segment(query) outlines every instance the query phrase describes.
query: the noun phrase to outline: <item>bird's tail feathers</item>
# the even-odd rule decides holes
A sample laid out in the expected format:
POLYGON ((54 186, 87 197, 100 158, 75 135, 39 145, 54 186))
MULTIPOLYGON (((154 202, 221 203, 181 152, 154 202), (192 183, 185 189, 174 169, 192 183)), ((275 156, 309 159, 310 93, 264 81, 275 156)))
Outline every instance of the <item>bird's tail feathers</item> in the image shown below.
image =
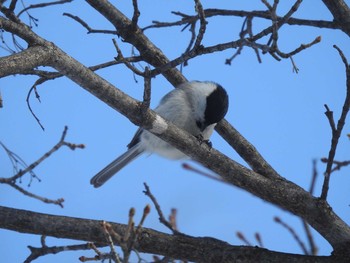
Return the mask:
POLYGON ((103 169, 93 177, 91 178, 90 183, 96 188, 101 186, 115 174, 130 162, 140 155, 143 151, 140 147, 139 144, 136 144, 125 152, 125 153, 120 156, 103 169))

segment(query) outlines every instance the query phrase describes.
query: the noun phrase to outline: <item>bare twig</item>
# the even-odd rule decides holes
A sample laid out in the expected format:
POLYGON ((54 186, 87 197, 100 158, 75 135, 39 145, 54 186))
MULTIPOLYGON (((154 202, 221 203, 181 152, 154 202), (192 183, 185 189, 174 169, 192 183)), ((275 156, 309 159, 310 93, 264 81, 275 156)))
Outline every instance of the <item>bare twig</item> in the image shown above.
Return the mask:
POLYGON ((196 173, 206 177, 223 183, 227 184, 229 184, 220 177, 217 177, 217 176, 206 173, 198 169, 197 169, 190 165, 186 163, 184 163, 183 162, 182 167, 185 169, 196 173))
MULTIPOLYGON (((33 85, 30 89, 27 95, 26 101, 28 108, 35 119, 41 128, 44 130, 44 126, 41 124, 40 120, 36 115, 33 110, 30 103, 30 97, 33 91, 34 91, 36 97, 39 101, 40 103, 40 97, 38 92, 37 91, 37 87, 47 81, 56 79, 64 76, 64 74, 57 72, 51 72, 40 70, 31 70, 26 72, 22 74, 37 75, 41 77, 33 84, 33 85)), ((142 58, 138 56, 134 56, 134 57, 123 58, 123 61, 117 61, 115 60, 106 62, 92 66, 88 67, 90 70, 95 71, 115 65, 135 62, 138 62, 142 60, 142 58)))
MULTIPOLYGON (((338 171, 342 168, 348 166, 350 166, 350 160, 345 161, 341 161, 333 160, 334 167, 332 168, 331 173, 336 172, 334 171, 338 171)), ((323 163, 327 163, 328 161, 328 159, 326 158, 321 158, 321 160, 323 163)))
POLYGON ((53 200, 33 194, 19 186, 15 182, 27 173, 31 173, 31 178, 38 178, 33 172, 33 168, 34 169, 46 159, 63 146, 66 146, 73 150, 77 148, 83 149, 85 146, 82 144, 75 144, 64 141, 67 133, 67 127, 65 127, 60 140, 55 146, 36 161, 29 165, 28 165, 20 158, 7 149, 1 142, 1 144, 8 154, 14 166, 14 169, 17 170, 17 165, 19 161, 21 165, 25 168, 22 170, 21 169, 14 175, 10 177, 6 178, 0 178, 0 183, 7 184, 25 195, 42 201, 46 203, 51 203, 56 204, 63 207, 62 202, 63 204, 64 199, 62 198, 55 200, 53 200))
POLYGON ((160 206, 157 201, 153 194, 151 192, 149 186, 145 183, 144 182, 145 189, 147 190, 143 191, 145 195, 147 195, 152 201, 156 209, 159 216, 159 221, 168 228, 175 234, 180 234, 180 232, 173 227, 171 223, 166 220, 160 207, 160 206))
POLYGON ((173 208, 172 207, 171 212, 169 216, 169 223, 172 225, 173 229, 178 230, 177 223, 177 209, 173 208))
POLYGON ((132 3, 133 1, 134 14, 133 12, 132 22, 132 26, 134 29, 135 30, 137 26, 139 15, 140 17, 140 12, 138 8, 138 4, 137 0, 133 0, 132 3))
POLYGON ((195 2, 195 6, 199 19, 200 23, 200 27, 196 40, 194 44, 193 49, 196 50, 200 47, 202 41, 206 30, 206 26, 207 22, 206 23, 205 15, 202 4, 201 4, 200 0, 194 0, 195 2))
MULTIPOLYGON (((30 248, 31 253, 24 262, 25 263, 29 263, 42 256, 48 255, 51 254, 56 254, 61 252, 70 251, 86 250, 91 249, 91 243, 86 243, 88 244, 71 245, 65 246, 56 246, 50 247, 46 246, 38 247, 28 246, 29 250, 30 248)), ((104 246, 106 245, 102 245, 100 246, 104 246)))
MULTIPOLYGON (((247 16, 243 23, 240 33, 239 32, 240 39, 244 39, 247 34, 249 38, 253 37, 253 33, 252 24, 253 17, 247 16)), ((240 55, 244 47, 244 45, 243 45, 239 47, 238 47, 237 51, 229 58, 225 60, 225 64, 230 65, 231 65, 232 61, 239 55, 240 55)), ((252 46, 252 47, 255 52, 259 63, 263 63, 262 62, 259 52, 259 49, 256 47, 252 46)))
POLYGON ((78 148, 82 149, 86 147, 82 144, 73 144, 65 141, 65 139, 67 132, 68 128, 66 125, 59 141, 55 146, 36 161, 34 162, 23 170, 20 171, 15 175, 11 177, 7 178, 0 178, 5 180, 1 181, 0 182, 1 183, 14 182, 28 172, 32 170, 49 157, 60 148, 63 146, 68 146, 71 150, 76 150, 74 149, 78 148))
POLYGON ((252 245, 242 232, 238 232, 240 231, 236 232, 236 235, 238 238, 239 239, 246 245, 248 246, 252 246, 252 245))
MULTIPOLYGON (((19 173, 22 171, 22 168, 26 169, 28 166, 26 162, 19 156, 6 147, 1 141, 0 144, 7 154, 12 164, 13 169, 14 173, 18 174, 19 173)), ((41 181, 39 177, 35 174, 33 170, 31 170, 27 172, 29 172, 31 177, 30 183, 27 185, 30 186, 31 184, 31 182, 33 178, 37 179, 39 182, 41 181)), ((1 179, 0 177, 0 181, 1 183, 1 179)))
POLYGON ((19 17, 23 12, 26 12, 31 9, 39 8, 43 8, 48 6, 52 6, 55 5, 68 3, 74 1, 72 0, 62 0, 60 1, 56 1, 44 3, 34 4, 27 7, 20 11, 17 16, 19 17))
POLYGON ((91 248, 95 250, 96 256, 93 258, 81 257, 80 260, 84 262, 91 260, 97 260, 112 259, 116 262, 121 262, 125 263, 129 262, 130 255, 133 250, 139 257, 137 252, 134 247, 135 242, 141 232, 142 227, 144 222, 146 218, 150 212, 150 206, 146 205, 143 211, 142 217, 137 227, 135 228, 134 218, 135 214, 135 208, 130 208, 128 217, 129 217, 127 226, 125 231, 123 235, 118 234, 113 228, 111 224, 104 221, 101 222, 101 226, 103 227, 103 231, 105 235, 110 248, 110 253, 103 253, 91 244, 91 248), (115 246, 114 241, 121 247, 123 254, 123 258, 120 258, 116 251, 114 247, 115 246))
MULTIPOLYGON (((205 9, 204 11, 206 19, 217 16, 221 16, 246 17, 253 17, 271 20, 271 16, 270 12, 266 11, 250 11, 238 10, 216 9, 205 9)), ((289 17, 289 19, 283 23, 290 25, 298 25, 316 27, 321 28, 340 29, 340 25, 333 21, 316 20, 306 19, 301 19, 289 17)), ((183 14, 182 19, 178 21, 173 22, 169 22, 151 21, 154 23, 142 29, 144 30, 154 28, 170 27, 175 26, 180 26, 192 23, 198 20, 198 16, 194 15, 192 16, 183 14)), ((276 20, 280 21, 284 18, 278 16, 276 20)), ((171 12, 179 16, 180 12, 171 12)))
POLYGON ((326 115, 330 125, 332 133, 336 132, 336 127, 333 115, 333 111, 330 110, 327 104, 324 105, 324 106, 326 109, 325 115, 326 115))
MULTIPOLYGON (((112 257, 113 260, 118 263, 121 263, 121 261, 118 254, 117 253, 114 247, 114 244, 111 232, 111 226, 105 221, 104 220, 101 224, 103 228, 107 241, 108 244, 110 248, 112 257)), ((113 232, 115 233, 114 230, 113 232)))
POLYGON ((292 56, 290 56, 290 59, 292 64, 293 72, 297 74, 298 74, 299 70, 299 69, 296 65, 292 56))
POLYGON ((331 147, 328 156, 328 160, 326 168, 324 181, 321 195, 321 199, 326 200, 328 192, 331 173, 332 173, 332 168, 337 147, 340 136, 343 128, 345 124, 345 120, 349 111, 350 107, 350 68, 346 58, 340 48, 335 45, 333 47, 337 50, 345 66, 346 72, 346 95, 341 114, 336 127, 335 125, 332 112, 325 104, 327 111, 325 113, 329 121, 332 131, 331 147))
MULTIPOLYGON (((302 219, 302 223, 309 245, 309 255, 317 255, 318 249, 315 243, 314 237, 312 233, 311 229, 309 225, 306 221, 302 219)), ((312 165, 313 163, 312 173, 311 184, 310 182, 309 193, 313 195, 315 187, 316 181, 318 175, 317 168, 317 161, 315 160, 313 160, 312 165)))
POLYGON ((288 230, 300 247, 305 255, 308 255, 308 252, 305 245, 301 240, 299 236, 292 227, 288 225, 288 224, 284 222, 278 217, 274 217, 274 221, 282 226, 286 229, 288 230))
POLYGON ((0 108, 3 108, 3 100, 2 95, 0 90, 0 108))
POLYGON ((304 50, 311 47, 312 46, 321 42, 321 36, 317 36, 312 42, 305 44, 301 44, 299 47, 292 51, 288 53, 284 53, 282 52, 278 49, 276 49, 277 54, 283 58, 290 58, 296 54, 299 53, 304 50))
POLYGON ((257 242, 259 246, 259 247, 264 248, 264 247, 261 236, 259 233, 255 233, 255 235, 254 235, 257 242))
MULTIPOLYGON (((121 63, 124 63, 134 74, 145 77, 145 73, 139 70, 130 63, 129 61, 125 60, 121 50, 118 45, 115 39, 112 39, 114 46, 117 52, 117 57, 115 57, 115 60, 121 63)), ((148 75, 147 77, 149 77, 148 75)))
POLYGON ((63 208, 63 204, 64 200, 65 199, 61 198, 54 200, 44 197, 37 195, 26 190, 16 184, 12 182, 7 183, 7 184, 23 194, 27 196, 38 200, 48 204, 54 204, 59 206, 62 208, 63 208))
POLYGON ((36 97, 40 103, 40 97, 37 91, 36 87, 41 84, 48 80, 45 78, 39 78, 33 85, 30 89, 27 95, 26 101, 27 105, 28 108, 30 112, 37 122, 43 131, 45 130, 44 126, 41 124, 40 120, 36 115, 32 109, 30 102, 30 99, 29 101, 32 91, 36 92, 35 93, 36 97))
POLYGON ((274 50, 277 48, 278 32, 279 27, 278 24, 276 10, 278 5, 278 1, 274 1, 274 3, 272 7, 267 0, 262 0, 262 1, 268 9, 270 13, 271 17, 272 25, 272 33, 267 45, 270 45, 270 42, 272 42, 271 49, 274 50))
POLYGON ((93 33, 98 33, 109 34, 118 35, 117 31, 113 30, 105 30, 93 29, 83 20, 80 17, 72 15, 73 14, 67 13, 63 13, 63 15, 71 18, 76 21, 80 24, 85 28, 86 28, 88 32, 87 32, 88 34, 93 33))

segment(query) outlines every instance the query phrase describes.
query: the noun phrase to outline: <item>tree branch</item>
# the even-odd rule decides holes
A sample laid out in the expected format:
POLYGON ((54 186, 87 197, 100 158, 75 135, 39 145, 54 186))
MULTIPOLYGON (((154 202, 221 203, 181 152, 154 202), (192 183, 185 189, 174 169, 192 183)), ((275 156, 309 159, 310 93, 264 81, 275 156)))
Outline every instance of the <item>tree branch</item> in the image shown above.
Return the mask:
MULTIPOLYGON (((243 17, 241 18, 248 17, 253 17, 271 20, 271 14, 267 11, 251 11, 237 10, 215 9, 204 9, 205 18, 209 18, 217 16, 228 16, 243 17)), ((339 24, 335 22, 331 21, 317 20, 306 19, 302 19, 290 17, 285 23, 289 25, 309 26, 313 27, 335 29, 339 29, 341 28, 339 24)), ((186 15, 186 17, 178 21, 172 22, 165 22, 153 21, 154 24, 143 28, 143 30, 154 28, 158 28, 176 26, 181 26, 186 24, 193 23, 199 19, 196 15, 190 16, 192 15, 186 15)), ((277 16, 277 21, 282 21, 282 16, 277 16)), ((173 12, 174 14, 178 14, 178 12, 173 12)))
POLYGON ((333 111, 332 113, 326 105, 327 110, 325 114, 329 120, 332 132, 331 147, 329 152, 327 161, 327 165, 325 173, 324 181, 322 189, 321 198, 322 199, 326 200, 328 194, 331 172, 332 174, 332 168, 334 160, 339 139, 341 135, 343 127, 344 127, 346 118, 348 113, 350 109, 350 67, 348 63, 346 58, 341 50, 335 44, 334 47, 338 52, 345 66, 346 76, 346 94, 341 115, 338 121, 336 127, 333 118, 333 111))
MULTIPOLYGON (((143 33, 141 29, 137 26, 135 27, 131 21, 114 6, 110 2, 106 0, 86 0, 87 4, 88 3, 108 20, 117 30, 119 35, 123 38, 125 42, 132 44, 140 53, 145 61, 149 63, 155 67, 159 67, 169 62, 169 60, 143 33)), ((176 86, 186 81, 186 79, 176 68, 172 68, 162 73, 167 80, 175 86, 176 86)))
POLYGON ((349 36, 350 36, 350 9, 344 1, 345 0, 323 0, 323 2, 327 7, 332 14, 334 18, 334 22, 338 25, 341 30, 349 36))
MULTIPOLYGON (((172 235, 163 233, 147 228, 141 228, 137 239, 135 243, 135 249, 140 252, 161 255, 165 255, 171 258, 200 262, 270 262, 321 262, 330 262, 336 256, 308 256, 276 252, 265 249, 255 247, 233 246, 227 243, 213 238, 203 237, 193 237, 185 235, 172 235)), ((87 241, 107 245, 105 236, 101 228, 101 221, 37 213, 29 211, 4 207, 0 206, 0 227, 6 229, 24 233, 37 234, 53 237, 87 241)), ((116 223, 107 223, 119 236, 123 236, 128 227, 127 225, 116 223)), ((119 244, 117 239, 113 239, 114 244, 119 244)))
MULTIPOLYGON (((27 49, 21 52, 11 55, 0 58, 0 78, 6 76, 13 75, 32 70, 37 67, 43 65, 48 64, 48 61, 51 57, 48 49, 43 46, 35 46, 27 49)), ((0 16, 0 24, 2 18, 0 16)))

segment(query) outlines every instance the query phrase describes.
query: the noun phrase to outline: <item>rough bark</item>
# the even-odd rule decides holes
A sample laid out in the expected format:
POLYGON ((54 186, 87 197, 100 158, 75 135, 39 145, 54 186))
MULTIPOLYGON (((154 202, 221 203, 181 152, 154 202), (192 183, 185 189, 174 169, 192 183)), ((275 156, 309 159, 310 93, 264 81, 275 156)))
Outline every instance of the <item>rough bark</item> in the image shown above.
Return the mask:
POLYGON ((342 31, 346 33, 349 37, 350 35, 350 9, 344 1, 345 0, 323 0, 324 3, 332 14, 334 18, 334 21, 338 24, 342 31))
MULTIPOLYGON (((213 238, 205 237, 193 237, 181 234, 173 235, 163 233, 147 228, 143 228, 137 238, 135 244, 137 251, 151 254, 166 255, 171 258, 199 262, 295 262, 302 263, 312 262, 319 263, 334 262, 335 256, 308 256, 276 252, 256 247, 234 246, 222 241, 213 238)), ((101 244, 107 244, 101 223, 102 221, 44 214, 0 206, 0 227, 6 229, 26 233, 38 234, 60 238, 79 240, 101 244)), ((114 223, 110 223, 115 231, 123 237, 128 225, 114 223)))

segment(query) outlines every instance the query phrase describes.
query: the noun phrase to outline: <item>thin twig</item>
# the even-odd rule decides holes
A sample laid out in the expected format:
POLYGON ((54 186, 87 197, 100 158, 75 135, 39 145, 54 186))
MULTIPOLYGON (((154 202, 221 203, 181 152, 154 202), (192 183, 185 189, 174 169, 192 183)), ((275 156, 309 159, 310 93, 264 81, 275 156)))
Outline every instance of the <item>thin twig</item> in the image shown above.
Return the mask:
MULTIPOLYGON (((14 175, 10 177, 6 178, 0 178, 0 183, 7 184, 25 195, 42 201, 46 203, 51 203, 56 204, 63 207, 62 203, 64 202, 63 198, 57 199, 58 200, 53 200, 43 197, 34 194, 18 186, 15 182, 27 173, 31 173, 31 178, 35 177, 36 178, 38 177, 33 173, 33 169, 34 169, 40 164, 63 146, 66 146, 73 150, 77 148, 83 149, 85 146, 82 144, 75 144, 64 141, 67 133, 67 127, 66 125, 59 141, 55 146, 36 161, 29 165, 27 165, 21 158, 14 154, 10 151, 1 143, 2 146, 6 151, 11 158, 14 158, 13 165, 15 166, 20 161, 24 168, 20 170, 14 175)), ((17 170, 17 168, 14 169, 17 170)))
POLYGON ((75 150, 77 148, 83 149, 86 147, 82 144, 73 144, 65 141, 65 139, 67 132, 68 128, 66 125, 59 141, 55 146, 36 161, 31 164, 25 168, 26 169, 20 171, 15 175, 11 177, 7 178, 0 178, 6 180, 0 181, 1 183, 14 182, 19 178, 22 177, 22 176, 35 168, 46 159, 49 157, 60 148, 63 146, 68 146, 71 150, 75 150))
POLYGON ((169 216, 169 223, 172 225, 173 229, 178 230, 177 223, 177 209, 173 208, 172 207, 171 212, 169 216))
POLYGON ((48 204, 54 204, 59 206, 62 208, 63 208, 63 204, 64 200, 65 199, 61 198, 54 200, 44 197, 37 195, 26 190, 16 184, 12 182, 7 183, 7 184, 23 194, 27 196, 38 200, 48 204))
POLYGON ((276 49, 277 54, 283 58, 289 58, 293 56, 298 53, 299 53, 304 50, 311 47, 312 46, 321 42, 321 36, 319 36, 314 39, 314 40, 309 43, 305 44, 301 44, 299 47, 292 51, 288 53, 281 52, 279 49, 276 49))
MULTIPOLYGON (((310 226, 307 222, 306 220, 302 219, 302 223, 309 245, 309 255, 317 255, 318 249, 315 243, 314 237, 311 230, 310 226)), ((317 161, 315 160, 313 160, 312 165, 312 176, 310 185, 309 190, 310 194, 312 194, 313 195, 316 183, 317 175, 318 177, 317 166, 317 161)))
POLYGON ((206 26, 207 22, 206 23, 205 15, 202 4, 201 4, 200 0, 193 0, 195 1, 195 5, 198 16, 199 17, 200 25, 199 31, 195 42, 193 48, 195 50, 197 50, 200 46, 204 36, 206 30, 206 26))
POLYGON ((278 3, 278 1, 274 1, 273 7, 266 1, 268 0, 262 0, 262 1, 268 9, 270 13, 271 17, 272 27, 272 33, 267 45, 270 45, 270 41, 271 43, 272 41, 271 48, 273 52, 277 47, 278 35, 278 28, 279 30, 277 16, 276 11, 278 3))
POLYGON ((167 221, 164 216, 159 204, 154 196, 151 192, 149 186, 145 183, 144 182, 145 189, 147 190, 143 191, 145 195, 147 195, 152 201, 156 209, 159 216, 159 221, 168 228, 175 234, 180 234, 180 232, 173 227, 170 222, 167 221))
MULTIPOLYGON (((29 250, 30 248, 31 253, 24 262, 25 263, 29 263, 42 256, 48 255, 51 254, 56 254, 61 252, 70 251, 87 250, 91 249, 91 243, 86 243, 88 244, 71 245, 65 246, 60 246, 46 247, 48 246, 38 247, 28 246, 29 250)), ((104 245, 98 245, 101 246, 106 246, 104 245)))
POLYGON ((349 111, 350 107, 350 68, 346 58, 340 48, 335 45, 333 47, 337 50, 345 66, 346 72, 346 94, 341 115, 337 123, 337 127, 335 127, 333 115, 327 106, 326 116, 329 120, 332 131, 331 147, 328 156, 328 160, 326 168, 324 181, 321 195, 321 199, 326 200, 329 188, 330 177, 332 172, 332 168, 337 147, 339 139, 341 135, 342 130, 345 124, 345 120, 349 111))
POLYGON ((259 246, 259 247, 264 248, 264 247, 261 236, 259 233, 255 233, 255 235, 254 235, 257 242, 259 246))
MULTIPOLYGON (((246 17, 253 17, 271 20, 270 12, 266 11, 250 11, 238 10, 216 9, 205 9, 204 11, 206 19, 217 16, 221 16, 246 17)), ((284 22, 284 24, 293 25, 297 25, 314 27, 323 28, 336 29, 340 29, 339 24, 333 21, 317 20, 301 19, 289 17, 287 21, 284 22)), ((182 19, 178 21, 172 22, 168 22, 152 21, 153 24, 142 29, 145 30, 153 28, 157 28, 177 26, 181 26, 186 24, 190 24, 198 20, 198 16, 193 14, 193 16, 180 13, 181 12, 171 12, 177 15, 182 14, 182 19)), ((278 15, 277 20, 280 21, 284 18, 279 16, 278 15)))
POLYGON ((241 240, 244 244, 248 246, 252 246, 252 245, 242 232, 238 232, 240 231, 236 232, 236 234, 237 238, 241 240))
POLYGON ((20 11, 17 16, 19 17, 23 12, 26 12, 31 9, 39 8, 43 8, 49 6, 55 5, 68 3, 74 1, 72 0, 63 0, 59 1, 56 1, 44 3, 34 4, 27 7, 20 11))
MULTIPOLYGON (((51 72, 40 70, 30 70, 26 72, 23 74, 36 75, 40 76, 40 77, 33 85, 30 89, 27 95, 26 101, 28 108, 35 119, 41 128, 44 130, 44 128, 39 119, 34 112, 30 104, 30 97, 33 91, 35 92, 36 96, 37 99, 41 98, 38 96, 37 87, 47 81, 52 80, 65 76, 64 74, 57 72, 51 72)), ((143 59, 139 56, 135 56, 133 57, 123 58, 123 61, 117 61, 115 60, 106 62, 92 66, 88 67, 90 70, 95 71, 109 67, 115 65, 121 64, 125 64, 126 62, 130 63, 137 62, 141 61, 143 59)))
POLYGON ((88 34, 93 33, 98 33, 109 34, 118 35, 117 31, 113 30, 103 30, 93 29, 83 20, 80 17, 72 15, 73 14, 67 13, 63 13, 63 15, 71 18, 76 21, 80 24, 85 28, 86 28, 88 32, 87 32, 88 34))
POLYGON ((228 184, 231 185, 225 181, 220 177, 217 177, 217 176, 206 173, 198 169, 197 169, 190 165, 186 163, 184 163, 183 162, 182 167, 185 169, 196 173, 211 179, 218 181, 222 183, 228 184))
POLYGON ((40 97, 37 91, 36 87, 41 84, 48 80, 45 78, 39 78, 33 85, 30 89, 27 95, 26 101, 28 109, 43 131, 45 130, 45 129, 40 120, 36 115, 32 109, 30 102, 30 97, 33 90, 35 91, 36 97, 39 101, 40 103, 40 97))
POLYGON ((308 255, 308 252, 305 245, 301 240, 297 233, 296 233, 292 227, 291 227, 286 223, 282 221, 279 217, 275 217, 274 220, 277 223, 284 227, 284 228, 288 230, 300 247, 305 255, 308 255))
MULTIPOLYGON (((350 166, 350 160, 345 161, 341 161, 333 160, 334 167, 332 168, 331 173, 332 173, 336 171, 338 171, 344 167, 349 166, 350 166)), ((323 163, 327 163, 328 161, 328 159, 326 158, 321 158, 321 160, 323 163)))
POLYGON ((117 57, 115 57, 115 60, 125 64, 134 74, 145 77, 145 73, 139 70, 130 63, 129 61, 125 60, 121 50, 118 45, 115 39, 112 39, 114 46, 117 52, 117 57))
POLYGON ((115 262, 120 263, 121 263, 121 261, 118 254, 117 253, 114 247, 114 245, 112 237, 110 231, 110 227, 108 223, 104 221, 101 224, 103 228, 105 236, 106 236, 107 242, 110 248, 112 256, 112 258, 115 262))

